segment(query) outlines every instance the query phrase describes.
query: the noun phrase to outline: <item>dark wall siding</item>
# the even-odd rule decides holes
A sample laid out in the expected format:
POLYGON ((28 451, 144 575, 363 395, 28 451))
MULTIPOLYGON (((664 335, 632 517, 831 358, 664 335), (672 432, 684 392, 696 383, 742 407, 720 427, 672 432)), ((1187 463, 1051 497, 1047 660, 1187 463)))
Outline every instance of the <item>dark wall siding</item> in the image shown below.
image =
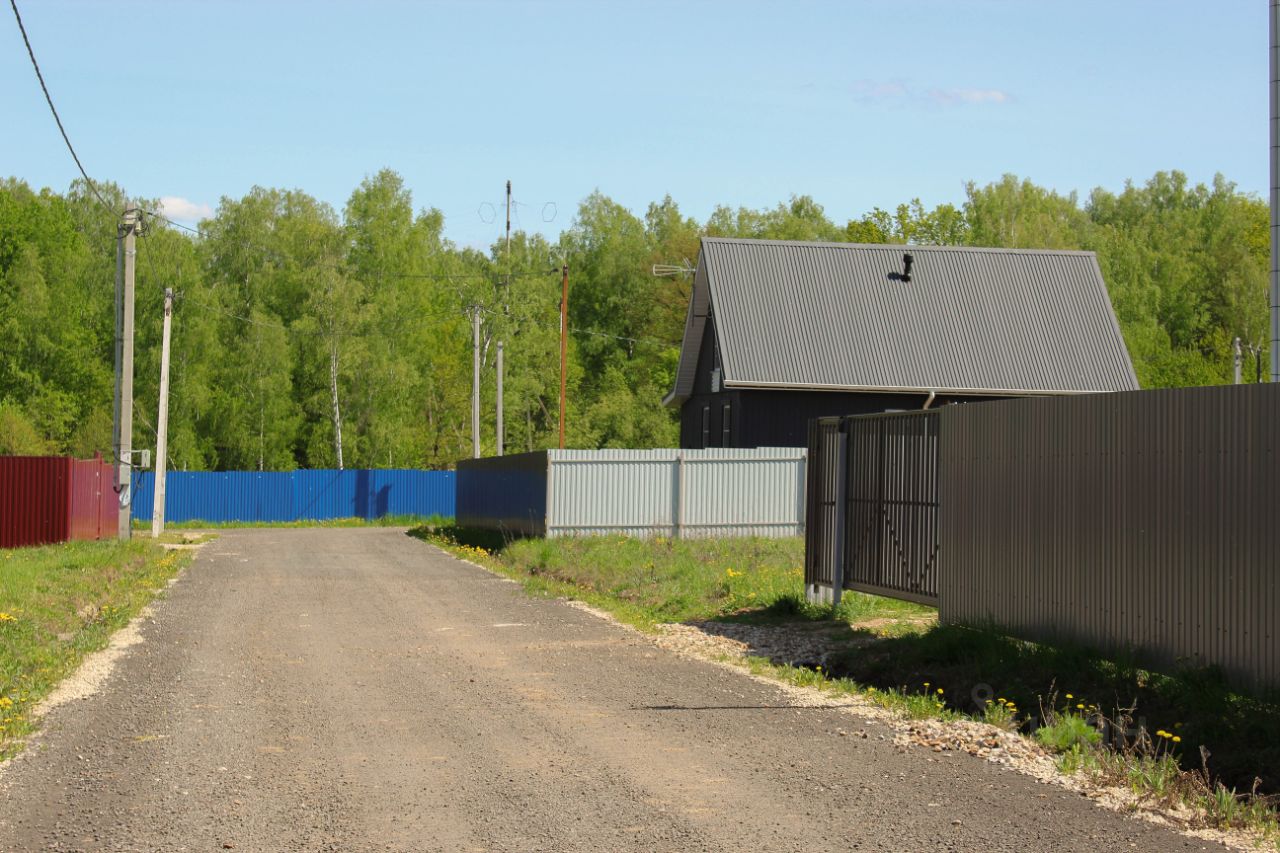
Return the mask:
POLYGON ((760 445, 742 443, 740 439, 743 421, 741 414, 741 402, 742 392, 728 391, 715 394, 700 394, 692 397, 682 406, 681 431, 681 448, 700 449, 704 447, 702 436, 702 415, 704 407, 710 407, 710 434, 706 447, 723 447, 723 408, 727 403, 730 407, 730 440, 728 446, 734 448, 752 448, 760 445))
MULTIPOLYGON (((710 447, 721 447, 723 404, 730 403, 731 426, 729 446, 739 448, 807 446, 809 420, 820 417, 918 410, 927 400, 928 394, 890 394, 789 391, 733 390, 712 394, 706 390, 691 397, 682 407, 681 428, 681 448, 702 449, 702 413, 704 407, 710 406, 710 447)), ((939 395, 932 404, 933 408, 964 402, 982 402, 985 398, 945 398, 939 395)))
POLYGON ((693 395, 703 395, 712 393, 711 378, 713 370, 719 366, 715 338, 715 323, 713 315, 709 315, 705 324, 698 359, 693 388, 693 395))
POLYGON ((740 432, 743 447, 773 446, 807 447, 809 421, 814 418, 839 415, 878 413, 893 410, 920 409, 928 395, 813 392, 797 391, 744 391, 741 409, 743 422, 740 432))

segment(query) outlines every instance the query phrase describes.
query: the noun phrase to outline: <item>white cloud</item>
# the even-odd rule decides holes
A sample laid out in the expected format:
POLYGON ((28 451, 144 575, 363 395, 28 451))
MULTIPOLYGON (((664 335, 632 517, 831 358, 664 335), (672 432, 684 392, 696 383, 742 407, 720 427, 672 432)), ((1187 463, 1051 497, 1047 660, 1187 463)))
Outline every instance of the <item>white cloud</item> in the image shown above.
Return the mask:
POLYGON ((1013 98, 1008 92, 998 89, 974 88, 918 88, 907 82, 899 80, 880 80, 865 79, 854 81, 850 88, 855 99, 864 102, 915 104, 929 103, 945 106, 965 105, 1006 104, 1013 102, 1013 98))
POLYGON ((858 80, 853 83, 853 92, 857 98, 867 100, 887 100, 905 98, 911 93, 906 83, 899 81, 858 80))
POLYGON ((213 209, 207 204, 199 204, 182 197, 172 196, 162 196, 159 201, 162 213, 168 218, 184 222, 197 222, 213 215, 213 209))
POLYGON ((960 89, 934 89, 929 91, 929 98, 935 102, 946 105, 959 104, 1005 104, 1011 102, 1012 98, 1007 92, 995 89, 958 88, 960 89))

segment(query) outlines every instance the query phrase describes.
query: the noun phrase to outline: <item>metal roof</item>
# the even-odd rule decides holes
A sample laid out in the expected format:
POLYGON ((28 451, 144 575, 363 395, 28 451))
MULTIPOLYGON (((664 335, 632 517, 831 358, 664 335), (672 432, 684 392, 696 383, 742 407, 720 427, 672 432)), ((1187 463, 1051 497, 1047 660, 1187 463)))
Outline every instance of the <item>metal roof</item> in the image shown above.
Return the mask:
POLYGON ((1139 387, 1093 252, 800 242, 703 238, 676 384, 667 401, 682 402, 690 393, 707 310, 713 315, 725 387, 806 389, 836 391, 935 391, 956 394, 1061 394, 1132 390, 1139 387), (902 280, 904 252, 914 257, 910 281, 902 280))

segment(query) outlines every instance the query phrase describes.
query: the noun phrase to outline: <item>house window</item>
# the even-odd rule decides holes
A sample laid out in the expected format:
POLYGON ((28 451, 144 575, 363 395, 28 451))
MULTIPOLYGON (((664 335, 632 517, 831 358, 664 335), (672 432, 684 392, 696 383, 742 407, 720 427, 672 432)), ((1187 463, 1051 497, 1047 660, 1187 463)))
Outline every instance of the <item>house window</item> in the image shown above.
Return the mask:
POLYGON ((732 446, 731 441, 731 404, 725 403, 722 408, 722 437, 721 446, 727 448, 732 446))
POLYGON ((709 446, 710 430, 710 406, 704 406, 702 410, 702 440, 701 445, 704 449, 709 446))

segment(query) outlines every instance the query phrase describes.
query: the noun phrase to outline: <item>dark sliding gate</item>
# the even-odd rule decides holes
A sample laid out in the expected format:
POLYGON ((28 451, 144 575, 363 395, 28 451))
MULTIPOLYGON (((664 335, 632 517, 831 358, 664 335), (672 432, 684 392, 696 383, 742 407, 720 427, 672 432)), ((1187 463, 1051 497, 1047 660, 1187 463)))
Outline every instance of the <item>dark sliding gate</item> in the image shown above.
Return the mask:
POLYGON ((939 543, 938 445, 940 412, 912 412, 894 414, 817 419, 811 422, 809 436, 809 472, 806 535, 806 584, 812 587, 833 587, 838 583, 842 588, 933 604, 937 603, 939 543))

